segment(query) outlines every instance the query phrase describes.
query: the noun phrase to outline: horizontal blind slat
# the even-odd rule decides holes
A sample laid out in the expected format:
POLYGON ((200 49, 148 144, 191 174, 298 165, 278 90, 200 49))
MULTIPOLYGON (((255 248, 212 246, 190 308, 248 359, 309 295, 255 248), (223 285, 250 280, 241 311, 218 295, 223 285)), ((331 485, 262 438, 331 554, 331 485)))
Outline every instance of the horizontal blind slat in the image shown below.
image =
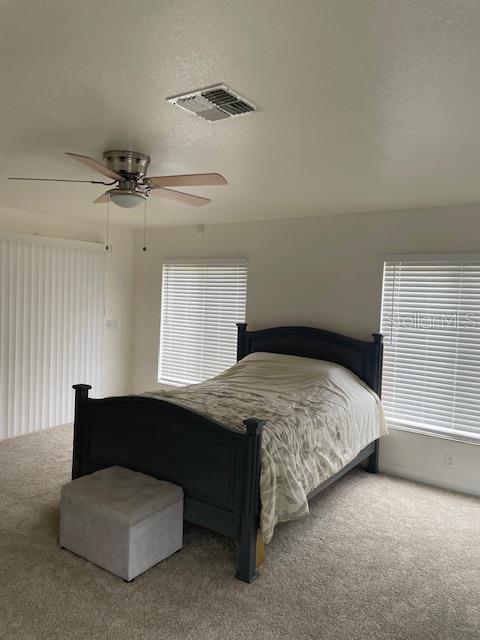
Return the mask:
POLYGON ((162 269, 162 298, 159 367, 159 380, 176 384, 187 384, 196 383, 219 373, 233 364, 236 359, 236 322, 244 322, 245 316, 247 273, 246 260, 240 259, 236 261, 188 261, 174 260, 165 262, 162 269))
POLYGON ((437 258, 390 260, 385 262, 381 322, 385 340, 383 376, 383 400, 387 416, 394 420, 402 420, 409 423, 453 431, 459 430, 480 435, 480 258, 437 258))

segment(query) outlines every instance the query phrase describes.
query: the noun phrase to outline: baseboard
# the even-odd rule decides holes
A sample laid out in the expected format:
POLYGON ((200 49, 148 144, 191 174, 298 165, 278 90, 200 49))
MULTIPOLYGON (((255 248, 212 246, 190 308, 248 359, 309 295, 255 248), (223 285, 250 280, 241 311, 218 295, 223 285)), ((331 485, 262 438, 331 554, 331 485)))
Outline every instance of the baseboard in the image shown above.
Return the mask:
POLYGON ((478 497, 480 497, 480 482, 478 488, 474 488, 469 484, 460 482, 453 479, 448 479, 433 477, 431 475, 422 473, 416 470, 408 469, 391 465, 380 464, 380 472, 385 474, 403 478, 439 488, 462 493, 478 497))
POLYGON ((4 442, 27 436, 56 429, 60 427, 64 427, 68 426, 73 428, 73 423, 64 423, 66 424, 57 425, 49 427, 39 428, 29 432, 0 438, 0 442, 4 442))

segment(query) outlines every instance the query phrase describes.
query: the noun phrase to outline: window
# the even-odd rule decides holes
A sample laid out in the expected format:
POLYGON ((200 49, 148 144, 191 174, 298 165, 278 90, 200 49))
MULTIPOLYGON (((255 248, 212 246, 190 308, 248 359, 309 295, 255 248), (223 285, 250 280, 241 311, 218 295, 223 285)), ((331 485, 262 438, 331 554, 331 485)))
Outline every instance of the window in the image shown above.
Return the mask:
POLYGON ((216 375, 236 362, 237 323, 245 320, 247 274, 246 259, 230 260, 172 260, 163 264, 159 369, 158 381, 173 384, 186 384, 197 383, 216 375))
POLYGON ((480 441, 480 256, 467 256, 455 258, 447 256, 413 256, 403 259, 393 257, 385 263, 382 314, 382 330, 385 342, 382 397, 387 418, 393 426, 433 432, 468 440, 480 441))

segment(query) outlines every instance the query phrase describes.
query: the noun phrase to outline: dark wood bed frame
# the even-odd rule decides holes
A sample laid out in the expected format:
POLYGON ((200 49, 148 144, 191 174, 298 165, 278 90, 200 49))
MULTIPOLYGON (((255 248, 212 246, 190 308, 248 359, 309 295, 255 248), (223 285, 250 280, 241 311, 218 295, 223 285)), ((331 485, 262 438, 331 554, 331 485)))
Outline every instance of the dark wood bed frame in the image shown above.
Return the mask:
MULTIPOLYGON (((184 519, 230 537, 239 542, 239 556, 236 577, 250 583, 256 578, 256 542, 260 508, 259 492, 261 441, 264 422, 260 418, 252 417, 244 420, 246 431, 241 433, 203 415, 166 401, 139 396, 129 396, 94 399, 88 397, 91 385, 79 384, 73 386, 76 392, 72 475, 74 479, 113 465, 120 465, 182 486, 184 490, 184 519)), ((361 341, 330 332, 307 327, 283 327, 247 332, 247 324, 238 324, 237 360, 253 352, 272 352, 332 361, 350 369, 380 395, 382 355, 382 336, 374 333, 372 342, 361 341)), ((363 460, 367 460, 367 471, 378 473, 378 440, 370 444, 342 470, 315 489, 308 498, 314 496, 363 460)))

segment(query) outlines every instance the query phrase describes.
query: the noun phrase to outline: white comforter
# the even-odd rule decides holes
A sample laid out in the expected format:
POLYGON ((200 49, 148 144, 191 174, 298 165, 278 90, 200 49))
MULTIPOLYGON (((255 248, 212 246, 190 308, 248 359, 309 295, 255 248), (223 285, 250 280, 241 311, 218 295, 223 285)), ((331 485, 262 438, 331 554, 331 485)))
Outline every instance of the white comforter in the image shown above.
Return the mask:
POLYGON ((234 429, 244 431, 243 420, 249 416, 267 420, 263 435, 260 493, 261 503, 261 531, 265 542, 270 542, 276 523, 299 518, 309 513, 307 495, 320 484, 353 460, 362 449, 375 439, 387 433, 381 405, 377 396, 370 388, 346 368, 329 362, 271 353, 253 353, 219 375, 202 383, 163 392, 150 392, 146 395, 171 401, 207 415, 234 429))

